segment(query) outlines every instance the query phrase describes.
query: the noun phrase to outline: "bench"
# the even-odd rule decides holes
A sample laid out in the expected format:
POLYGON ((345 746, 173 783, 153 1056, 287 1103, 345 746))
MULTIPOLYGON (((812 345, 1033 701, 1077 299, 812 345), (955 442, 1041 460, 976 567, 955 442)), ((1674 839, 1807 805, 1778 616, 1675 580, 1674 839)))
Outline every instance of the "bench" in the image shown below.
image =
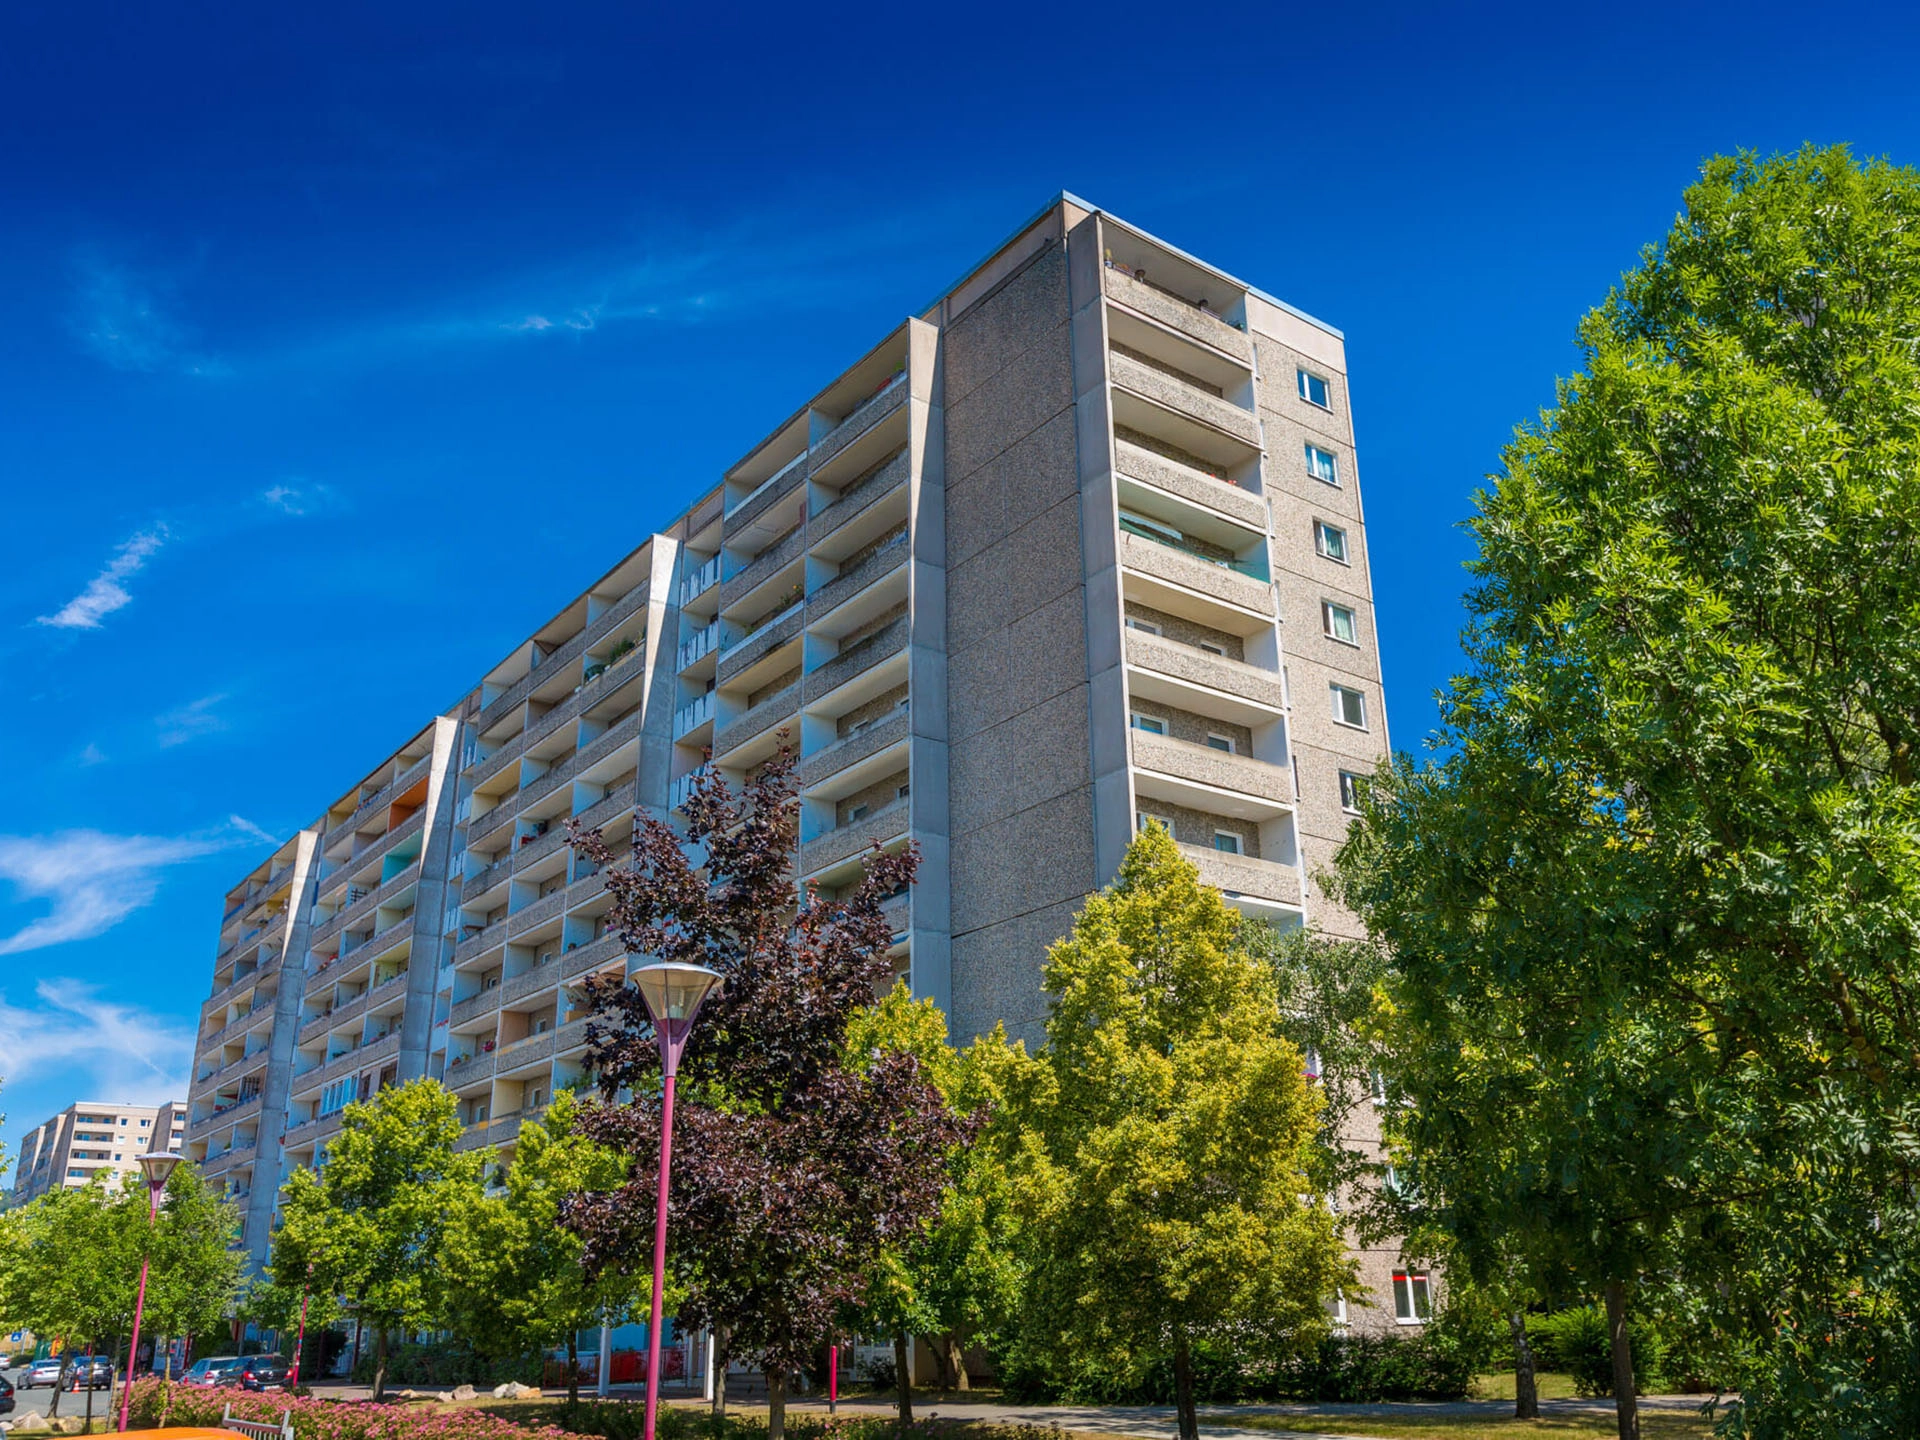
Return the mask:
POLYGON ((294 1430, 290 1422, 290 1410, 284 1411, 280 1423, 256 1422, 233 1418, 231 1401, 224 1408, 219 1428, 246 1436, 250 1440, 294 1440, 294 1430))

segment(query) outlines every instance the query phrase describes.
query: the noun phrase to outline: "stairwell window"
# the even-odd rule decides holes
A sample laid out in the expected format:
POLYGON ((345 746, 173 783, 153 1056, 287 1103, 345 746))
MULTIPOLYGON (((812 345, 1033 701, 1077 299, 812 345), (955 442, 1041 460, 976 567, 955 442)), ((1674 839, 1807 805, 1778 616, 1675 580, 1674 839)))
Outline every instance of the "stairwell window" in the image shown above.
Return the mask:
POLYGON ((1323 632, 1328 638, 1350 645, 1358 645, 1356 616, 1354 610, 1350 607, 1322 600, 1323 632))
POLYGON ((1395 1270, 1392 1279, 1396 1321, 1401 1324, 1424 1324, 1431 1318, 1430 1279, 1426 1273, 1395 1270))
POLYGON ((1224 853, 1237 855, 1242 853, 1242 840, 1238 833, 1229 831, 1217 830, 1213 834, 1212 845, 1215 850, 1224 853))
POLYGON ((1303 368, 1296 370, 1299 395, 1302 399, 1322 409, 1330 409, 1330 386, 1327 379, 1303 368))
POLYGON ((1338 487, 1340 483, 1337 458, 1333 453, 1309 442, 1304 448, 1307 471, 1311 477, 1329 485, 1338 487))
POLYGON ((1213 732, 1208 732, 1205 742, 1208 748, 1231 754, 1236 752, 1235 742, 1231 736, 1213 732))
POLYGON ((1167 733, 1165 721, 1159 717, 1133 712, 1130 717, 1131 726, 1150 734, 1163 736, 1167 733))
POLYGON ((1357 689, 1333 683, 1330 687, 1333 718, 1336 723, 1362 730, 1367 729, 1366 701, 1364 694, 1357 689))
POLYGON ((1130 617, 1125 620, 1125 627, 1148 634, 1158 636, 1162 635, 1162 628, 1158 624, 1130 617))
POLYGON ((1315 547, 1318 554, 1343 565, 1350 564, 1346 531, 1317 519, 1313 522, 1315 547))

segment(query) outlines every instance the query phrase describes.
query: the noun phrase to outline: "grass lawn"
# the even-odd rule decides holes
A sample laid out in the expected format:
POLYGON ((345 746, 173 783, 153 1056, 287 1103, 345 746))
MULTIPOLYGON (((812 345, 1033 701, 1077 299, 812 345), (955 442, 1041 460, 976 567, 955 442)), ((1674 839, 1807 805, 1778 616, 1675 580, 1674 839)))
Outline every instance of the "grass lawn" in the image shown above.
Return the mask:
MULTIPOLYGON (((1472 1398, 1511 1400, 1515 1398, 1515 1376, 1512 1371, 1489 1373, 1476 1377, 1472 1387, 1472 1398)), ((1536 1372, 1536 1387, 1540 1400, 1576 1398, 1577 1392, 1572 1376, 1563 1372, 1536 1372)))

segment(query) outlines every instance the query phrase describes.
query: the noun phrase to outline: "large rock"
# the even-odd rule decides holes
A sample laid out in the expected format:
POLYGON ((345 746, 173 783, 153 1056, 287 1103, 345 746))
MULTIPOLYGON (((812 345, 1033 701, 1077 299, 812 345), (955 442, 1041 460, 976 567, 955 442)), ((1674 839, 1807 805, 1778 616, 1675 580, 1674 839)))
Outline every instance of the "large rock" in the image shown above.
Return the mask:
POLYGON ((514 1399, 526 1396, 536 1395, 540 1393, 536 1388, 510 1381, 498 1386, 492 1392, 495 1398, 506 1399, 514 1399))
POLYGON ((11 1433, 28 1434, 49 1434, 52 1428, 43 1416, 34 1411, 28 1411, 11 1419, 10 1428, 11 1433))
POLYGON ((65 1435, 76 1435, 86 1433, 87 1421, 83 1415, 65 1415, 51 1422, 57 1433, 65 1435))
POLYGON ((475 1388, 469 1384, 460 1384, 451 1393, 451 1398, 456 1401, 468 1401, 476 1398, 475 1388))

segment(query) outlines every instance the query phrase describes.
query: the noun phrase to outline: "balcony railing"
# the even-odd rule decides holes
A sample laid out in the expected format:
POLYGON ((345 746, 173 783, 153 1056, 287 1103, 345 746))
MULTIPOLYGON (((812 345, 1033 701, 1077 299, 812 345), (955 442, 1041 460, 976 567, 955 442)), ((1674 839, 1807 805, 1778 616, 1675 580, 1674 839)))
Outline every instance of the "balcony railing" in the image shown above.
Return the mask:
POLYGON ((676 710, 673 723, 673 735, 676 740, 713 717, 715 700, 714 692, 708 692, 676 710))
POLYGON ((1264 564, 1211 554, 1193 544, 1179 532, 1122 512, 1118 517, 1119 528, 1125 533, 1160 544, 1196 559, 1265 582, 1268 578, 1264 564))
POLYGON ((700 780, 707 772, 710 766, 703 764, 670 782, 670 808, 677 810, 687 803, 700 780))
POLYGON ((691 666, 715 648, 718 642, 720 626, 717 620, 680 643, 677 650, 677 667, 683 670, 691 666))
POLYGON ((721 570, 721 556, 716 553, 682 578, 679 595, 679 603, 683 608, 719 582, 721 570))

